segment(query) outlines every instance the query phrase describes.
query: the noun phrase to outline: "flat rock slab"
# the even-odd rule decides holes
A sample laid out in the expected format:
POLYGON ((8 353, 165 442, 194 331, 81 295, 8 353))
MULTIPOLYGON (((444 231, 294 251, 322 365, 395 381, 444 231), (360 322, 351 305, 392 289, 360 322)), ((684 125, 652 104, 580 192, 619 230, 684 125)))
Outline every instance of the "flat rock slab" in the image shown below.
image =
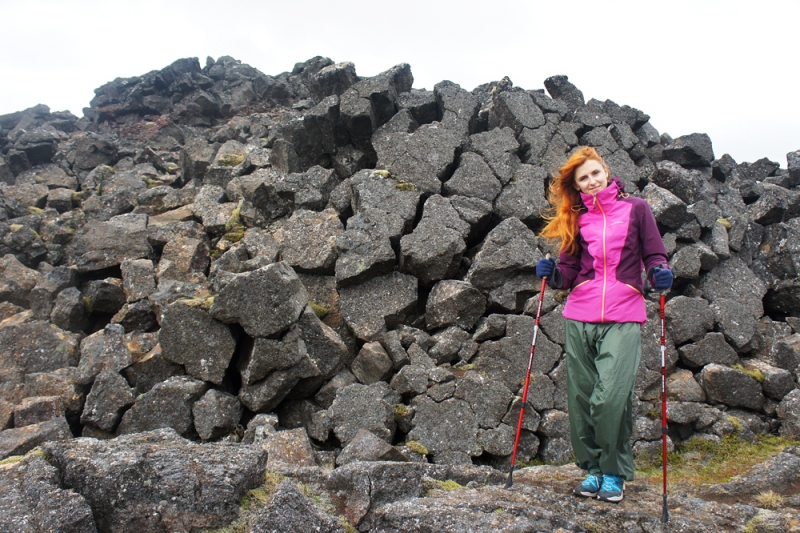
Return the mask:
POLYGON ((72 439, 72 434, 65 418, 61 416, 47 421, 18 428, 10 429, 0 432, 0 460, 13 455, 22 455, 32 450, 46 441, 58 441, 72 439))
POLYGON ((229 444, 197 444, 181 438, 172 430, 163 429, 104 441, 86 438, 47 444, 42 448, 60 472, 63 485, 82 495, 90 505, 100 531, 151 533, 159 533, 223 527, 237 518, 239 510, 238 503, 247 491, 262 484, 266 461, 266 452, 259 447, 229 444))
POLYGON ((372 279, 362 284, 341 289, 340 293, 342 312, 343 317, 358 338, 367 341, 380 340, 380 336, 388 330, 401 323, 408 313, 415 308, 417 301, 417 279, 411 276, 397 272, 392 273, 372 279))

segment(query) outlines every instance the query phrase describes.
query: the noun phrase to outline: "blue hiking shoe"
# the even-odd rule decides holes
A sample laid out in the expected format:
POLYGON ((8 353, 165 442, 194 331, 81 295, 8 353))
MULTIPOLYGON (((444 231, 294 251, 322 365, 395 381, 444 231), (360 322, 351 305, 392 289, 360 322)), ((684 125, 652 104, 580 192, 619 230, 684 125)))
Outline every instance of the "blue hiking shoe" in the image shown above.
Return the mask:
POLYGON ((595 475, 590 473, 582 482, 572 490, 575 495, 587 497, 595 497, 598 493, 603 482, 603 477, 595 475))
POLYGON ((601 488, 597 493, 597 498, 600 500, 616 503, 621 501, 624 496, 625 483, 620 476, 608 474, 610 475, 604 475, 601 488))

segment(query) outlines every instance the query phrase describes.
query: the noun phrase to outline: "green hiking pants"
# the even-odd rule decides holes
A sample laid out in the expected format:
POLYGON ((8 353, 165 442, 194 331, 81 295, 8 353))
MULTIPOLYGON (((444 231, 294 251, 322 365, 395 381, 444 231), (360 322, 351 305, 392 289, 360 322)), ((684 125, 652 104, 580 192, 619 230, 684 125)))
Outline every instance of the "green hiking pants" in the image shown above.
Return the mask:
POLYGON ((577 466, 595 475, 610 474, 618 475, 629 482, 634 476, 634 464, 630 440, 633 426, 632 413, 633 388, 641 354, 641 327, 637 322, 600 324, 566 320, 566 356, 568 379, 568 403, 571 439, 577 466))

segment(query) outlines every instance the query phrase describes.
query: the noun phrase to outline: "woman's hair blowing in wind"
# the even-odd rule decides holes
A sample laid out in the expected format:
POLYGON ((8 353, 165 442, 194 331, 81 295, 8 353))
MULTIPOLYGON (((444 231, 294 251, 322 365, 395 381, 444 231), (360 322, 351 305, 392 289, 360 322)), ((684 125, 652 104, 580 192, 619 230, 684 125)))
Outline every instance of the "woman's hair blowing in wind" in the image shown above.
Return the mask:
POLYGON ((574 255, 579 249, 577 240, 579 231, 578 221, 583 207, 579 191, 575 187, 575 169, 590 159, 598 161, 610 176, 608 167, 603 159, 593 147, 582 147, 571 155, 567 162, 559 169, 558 174, 550 181, 548 200, 551 205, 549 213, 545 218, 547 222, 541 234, 544 238, 561 241, 560 252, 574 255))

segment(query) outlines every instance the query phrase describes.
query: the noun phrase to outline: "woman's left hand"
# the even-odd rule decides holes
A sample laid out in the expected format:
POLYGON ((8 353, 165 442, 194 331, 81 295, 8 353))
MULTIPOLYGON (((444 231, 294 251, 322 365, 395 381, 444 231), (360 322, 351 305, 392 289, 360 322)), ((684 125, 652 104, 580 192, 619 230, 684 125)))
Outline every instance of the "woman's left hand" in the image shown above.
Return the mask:
POLYGON ((669 269, 658 267, 656 267, 653 272, 652 278, 653 280, 653 289, 660 291, 668 290, 672 285, 674 277, 672 273, 669 269))

